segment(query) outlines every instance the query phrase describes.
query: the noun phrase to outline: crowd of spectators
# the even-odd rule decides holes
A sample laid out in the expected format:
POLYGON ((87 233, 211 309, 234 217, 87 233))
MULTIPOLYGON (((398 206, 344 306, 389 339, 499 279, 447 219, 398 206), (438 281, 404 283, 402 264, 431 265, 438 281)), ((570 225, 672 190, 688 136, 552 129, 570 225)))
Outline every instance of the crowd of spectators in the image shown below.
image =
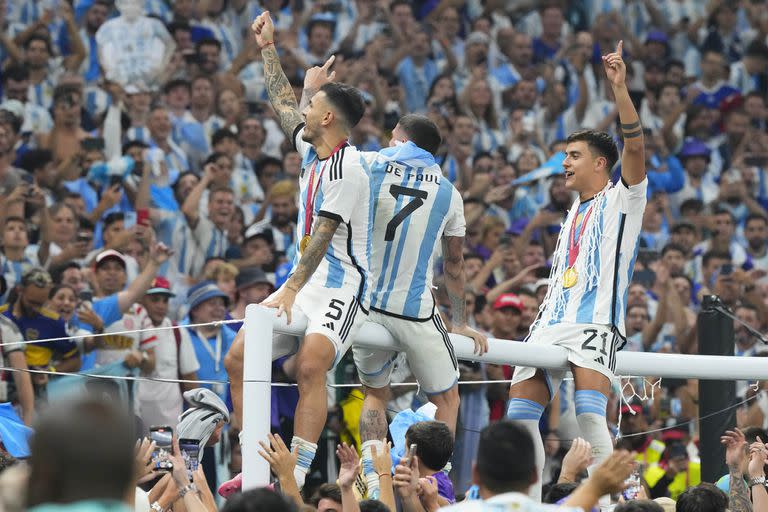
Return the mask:
MULTIPOLYGON (((735 355, 759 357, 761 346, 745 325, 764 333, 768 321, 768 5, 764 0, 548 0, 544 1, 462 0, 172 0, 0 0, 0 157, 1 301, 0 402, 11 402, 29 426, 67 379, 54 374, 82 371, 188 381, 180 385, 146 380, 130 387, 118 382, 112 391, 126 391, 144 428, 160 424, 175 427, 184 406, 182 395, 197 380, 226 381, 224 360, 248 304, 259 302, 286 279, 296 248, 295 224, 300 157, 277 124, 266 97, 260 51, 250 33, 250 22, 266 8, 274 18, 283 68, 300 96, 304 70, 335 54, 336 78, 362 90, 367 112, 353 131, 352 143, 365 150, 381 149, 401 114, 425 113, 440 127, 443 138, 437 161, 465 198, 468 323, 500 339, 523 341, 546 292, 549 258, 573 196, 566 190, 558 159, 566 136, 582 126, 617 134, 617 113, 599 61, 623 37, 629 84, 645 132, 649 193, 632 285, 619 306, 627 309, 627 350, 663 353, 697 353, 696 317, 704 295, 717 294, 736 316, 735 355), (42 370, 35 374, 5 368, 42 370)), ((687 422, 685 427, 654 436, 638 435, 630 447, 664 470, 655 483, 680 474, 696 460, 698 394, 696 381, 617 380, 609 409, 610 425, 626 434, 687 422)), ((461 406, 451 477, 458 493, 468 490, 481 430, 504 415, 508 384, 461 385, 461 406)), ((573 390, 566 381, 543 423, 551 480, 576 433, 569 408, 573 390)), ((330 416, 325 436, 357 446, 361 392, 329 389, 330 416)), ((741 426, 768 427, 768 399, 762 389, 739 381, 739 396, 754 399, 738 411, 741 426)), ((273 388, 272 429, 288 439, 297 395, 292 388, 273 388)), ((511 367, 461 362, 461 381, 505 380, 511 376, 511 367)), ((216 456, 222 475, 240 470, 236 420, 216 456)), ((414 388, 402 387, 388 407, 393 414, 423 400, 414 388)), ((308 487, 329 480, 327 448, 309 479, 308 487)), ((357 381, 351 358, 329 378, 338 384, 357 381)), ((435 292, 444 314, 451 308, 438 274, 435 292)), ((410 382, 408 366, 401 358, 393 378, 410 382)), ((285 380, 287 358, 274 363, 274 380, 285 380)), ((205 385, 226 402, 229 393, 224 383, 205 385)), ((217 483, 214 469, 207 469, 211 487, 217 483)))

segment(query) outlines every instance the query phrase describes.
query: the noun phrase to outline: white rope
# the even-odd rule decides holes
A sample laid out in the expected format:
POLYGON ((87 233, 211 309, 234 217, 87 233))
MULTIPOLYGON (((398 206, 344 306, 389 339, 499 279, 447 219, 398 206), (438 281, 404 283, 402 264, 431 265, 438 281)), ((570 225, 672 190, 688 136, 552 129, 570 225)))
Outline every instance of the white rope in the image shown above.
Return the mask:
POLYGON ((241 323, 245 321, 244 319, 232 319, 226 320, 203 323, 153 327, 142 329, 125 330, 112 332, 94 333, 83 335, 75 335, 64 337, 50 338, 35 340, 25 340, 17 342, 6 342, 6 345, 40 344, 41 343, 72 340, 94 338, 99 337, 141 333, 186 328, 194 328, 212 326, 219 326, 237 323, 241 323))

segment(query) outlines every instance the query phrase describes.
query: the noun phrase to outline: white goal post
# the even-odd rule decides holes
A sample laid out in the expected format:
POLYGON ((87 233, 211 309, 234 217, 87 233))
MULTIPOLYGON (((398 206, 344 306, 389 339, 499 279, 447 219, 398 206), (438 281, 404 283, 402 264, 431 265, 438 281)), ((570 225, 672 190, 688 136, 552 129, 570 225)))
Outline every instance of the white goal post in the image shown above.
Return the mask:
MULTIPOLYGON (((243 490, 262 487, 269 483, 269 466, 257 453, 258 441, 266 441, 270 428, 270 417, 272 336, 274 332, 301 335, 306 328, 306 317, 294 317, 290 326, 286 324, 285 314, 280 318, 276 318, 276 310, 250 304, 246 309, 245 328, 245 350, 243 404, 243 490)), ((624 376, 674 378, 682 379, 691 378, 713 380, 768 380, 768 358, 618 352, 615 374, 624 376)), ((489 339, 489 352, 481 357, 473 353, 474 347, 472 340, 462 336, 451 335, 457 359, 503 364, 530 366, 541 368, 562 368, 568 366, 566 349, 553 346, 530 346, 520 342, 498 339, 489 339)), ((363 325, 354 343, 371 348, 398 350, 398 344, 384 327, 369 322, 363 325)))

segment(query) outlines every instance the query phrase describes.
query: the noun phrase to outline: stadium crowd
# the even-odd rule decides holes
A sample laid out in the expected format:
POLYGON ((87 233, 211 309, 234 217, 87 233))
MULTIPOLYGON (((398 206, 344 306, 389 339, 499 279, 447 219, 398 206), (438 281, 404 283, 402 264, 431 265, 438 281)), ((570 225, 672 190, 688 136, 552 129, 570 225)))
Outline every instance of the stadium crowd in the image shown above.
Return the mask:
MULTIPOLYGON (((495 338, 523 342, 546 294, 552 253, 573 196, 566 188, 562 165, 566 136, 581 128, 604 130, 619 140, 618 115, 600 60, 623 37, 628 85, 643 127, 649 196, 631 286, 619 305, 626 310, 627 351, 697 354, 696 318, 704 295, 717 294, 736 316, 734 354, 745 357, 763 356, 761 342, 744 325, 765 333, 768 319, 768 4, 763 0, 463 0, 116 0, 0 0, 0 217, 1 241, 0 395, 28 426, 82 379, 56 373, 89 372, 115 377, 98 390, 129 398, 139 433, 156 424, 177 428, 183 411, 203 405, 185 398, 202 386, 219 417, 196 474, 201 503, 182 500, 187 509, 214 508, 214 489, 240 471, 239 418, 231 416, 226 359, 248 304, 261 302, 288 278, 297 249, 298 178, 303 160, 283 132, 268 100, 262 56, 249 27, 256 16, 269 9, 275 22, 280 62, 299 98, 306 70, 334 56, 336 78, 361 90, 366 110, 349 142, 362 150, 379 151, 402 114, 423 113, 438 126, 443 138, 436 160, 464 199, 467 324, 495 338), (150 379, 180 379, 181 385, 150 379)), ((482 488, 484 498, 512 490, 525 492, 529 470, 505 480, 495 448, 507 435, 525 445, 526 434, 504 421, 512 367, 460 361, 460 409, 455 439, 435 422, 415 423, 398 445, 418 444, 420 457, 396 466, 392 499, 431 510, 482 488), (441 472, 450 460, 449 479, 441 472)), ((623 447, 636 454, 648 498, 690 499, 680 511, 725 510, 725 497, 699 481, 697 381, 617 379, 609 403, 608 423, 623 447)), ((319 511, 348 509, 357 454, 363 393, 358 389, 328 387, 329 418, 303 493, 319 511)), ((573 410, 573 384, 566 380, 541 422, 547 457, 544 482, 555 493, 565 480, 576 481, 587 463, 573 410)), ((738 381, 738 424, 745 432, 726 435, 727 446, 749 446, 752 460, 764 456, 768 411, 765 385, 738 381)), ((28 497, 68 501, 52 493, 51 474, 33 462, 35 450, 54 450, 57 427, 86 443, 75 427, 76 415, 43 420, 35 439, 28 497)), ((290 440, 298 394, 295 387, 272 388, 272 432, 290 440)), ((266 451, 284 494, 301 502, 290 483, 286 445, 277 437, 266 451)), ((427 401, 416 386, 396 387, 387 409, 390 419, 427 401)), ((166 510, 190 479, 175 471, 148 494, 166 510)), ((80 416, 109 429, 117 423, 119 413, 87 403, 80 416)), ((328 376, 331 384, 359 383, 350 355, 328 376)), ((435 297, 447 320, 451 307, 440 265, 435 265, 435 297)), ((290 382, 292 356, 273 363, 273 382, 290 382)), ((404 356, 394 362, 393 382, 414 381, 404 356)), ((730 463, 748 478, 761 475, 732 449, 730 463)), ((599 496, 618 486, 605 471, 594 476, 599 496)), ((247 492, 230 503, 231 510, 247 510, 247 492)), ((126 455, 105 442, 103 449, 119 463, 126 455)), ((360 502, 360 510, 383 510, 378 503, 360 502)), ((595 503, 583 498, 566 504, 590 508, 595 503)), ((63 463, 79 453, 60 452, 63 463)), ((727 481, 717 484, 735 499, 727 481)), ((755 510, 767 504, 753 494, 755 510)), ((509 458, 526 459, 508 446, 509 458)), ((266 511, 290 505, 275 501, 266 511)))

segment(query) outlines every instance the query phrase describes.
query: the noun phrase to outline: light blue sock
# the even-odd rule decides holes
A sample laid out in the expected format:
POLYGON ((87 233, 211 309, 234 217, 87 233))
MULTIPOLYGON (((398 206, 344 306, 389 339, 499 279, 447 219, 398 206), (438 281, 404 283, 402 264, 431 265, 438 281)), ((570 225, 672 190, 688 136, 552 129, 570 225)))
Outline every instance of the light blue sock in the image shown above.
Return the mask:
POLYGON ((534 401, 518 398, 512 398, 509 402, 507 412, 507 418, 514 421, 518 422, 528 430, 533 440, 536 462, 536 468, 539 476, 538 482, 530 487, 529 492, 529 496, 537 502, 541 502, 541 490, 545 455, 543 443, 539 427, 539 423, 544 410, 544 406, 534 401))
POLYGON ((298 437, 299 436, 293 436, 291 443, 291 452, 298 445, 298 453, 296 466, 294 470, 294 475, 299 489, 303 488, 307 474, 314 459, 317 448, 317 444, 309 442, 298 437))
POLYGON ((582 435, 591 445, 595 465, 605 460, 613 452, 613 441, 607 426, 606 413, 608 398, 599 391, 591 390, 576 390, 575 395, 575 407, 576 415, 582 435))

